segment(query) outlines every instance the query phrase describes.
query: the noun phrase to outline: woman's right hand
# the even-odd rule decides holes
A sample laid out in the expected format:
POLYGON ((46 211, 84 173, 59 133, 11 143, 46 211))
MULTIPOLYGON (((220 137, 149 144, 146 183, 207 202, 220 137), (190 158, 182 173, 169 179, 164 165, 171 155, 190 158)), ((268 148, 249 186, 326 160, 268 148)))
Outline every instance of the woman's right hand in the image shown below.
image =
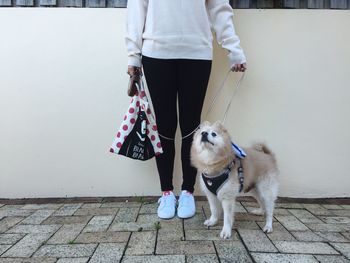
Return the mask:
POLYGON ((130 76, 128 91, 128 96, 132 96, 131 97, 135 95, 137 91, 137 87, 136 87, 135 83, 138 83, 142 74, 141 68, 139 67, 132 66, 128 66, 127 74, 130 76))

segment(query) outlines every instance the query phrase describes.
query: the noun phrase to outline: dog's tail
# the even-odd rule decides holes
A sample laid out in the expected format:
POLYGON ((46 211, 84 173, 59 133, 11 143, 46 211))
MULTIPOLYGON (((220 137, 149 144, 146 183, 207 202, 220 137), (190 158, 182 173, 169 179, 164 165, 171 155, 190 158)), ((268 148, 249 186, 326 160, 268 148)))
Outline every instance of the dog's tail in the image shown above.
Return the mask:
POLYGON ((266 145, 266 143, 261 142, 257 142, 255 143, 254 143, 252 147, 257 151, 259 151, 272 156, 273 157, 275 157, 275 155, 273 151, 266 145))

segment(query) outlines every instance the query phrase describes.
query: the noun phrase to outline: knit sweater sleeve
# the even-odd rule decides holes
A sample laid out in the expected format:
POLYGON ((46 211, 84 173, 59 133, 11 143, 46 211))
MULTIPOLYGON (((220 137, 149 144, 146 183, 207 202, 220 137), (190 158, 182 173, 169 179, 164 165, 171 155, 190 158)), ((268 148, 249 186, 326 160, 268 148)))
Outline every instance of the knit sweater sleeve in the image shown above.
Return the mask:
POLYGON ((234 64, 240 64, 246 62, 246 58, 242 49, 240 45, 240 40, 235 31, 233 20, 233 10, 229 3, 229 0, 207 0, 207 7, 211 24, 214 30, 216 35, 216 39, 219 45, 223 48, 229 51, 228 56, 231 69, 234 64))
POLYGON ((131 66, 142 67, 141 58, 142 42, 143 42, 142 38, 146 17, 148 4, 148 0, 127 0, 127 9, 125 29, 126 29, 125 34, 125 42, 127 51, 128 59, 128 65, 131 66))

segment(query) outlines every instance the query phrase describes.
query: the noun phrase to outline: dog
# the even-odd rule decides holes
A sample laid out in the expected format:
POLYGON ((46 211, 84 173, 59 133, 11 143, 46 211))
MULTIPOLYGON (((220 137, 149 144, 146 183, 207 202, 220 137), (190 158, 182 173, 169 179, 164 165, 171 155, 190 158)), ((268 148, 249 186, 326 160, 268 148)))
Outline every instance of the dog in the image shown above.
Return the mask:
POLYGON ((226 239, 231 237, 234 220, 234 215, 235 199, 239 194, 240 190, 245 193, 250 192, 261 207, 252 211, 252 213, 266 216, 266 223, 263 229, 264 233, 270 233, 274 230, 272 226, 274 205, 278 192, 278 169, 276 159, 274 153, 263 143, 256 143, 247 148, 242 148, 246 155, 244 158, 239 158, 234 151, 231 138, 227 130, 222 123, 218 121, 212 124, 205 120, 198 128, 193 137, 191 148, 190 157, 192 165, 196 168, 200 177, 200 184, 202 189, 206 195, 209 203, 211 214, 210 218, 203 223, 207 226, 216 225, 221 216, 223 211, 224 222, 220 237, 226 239))

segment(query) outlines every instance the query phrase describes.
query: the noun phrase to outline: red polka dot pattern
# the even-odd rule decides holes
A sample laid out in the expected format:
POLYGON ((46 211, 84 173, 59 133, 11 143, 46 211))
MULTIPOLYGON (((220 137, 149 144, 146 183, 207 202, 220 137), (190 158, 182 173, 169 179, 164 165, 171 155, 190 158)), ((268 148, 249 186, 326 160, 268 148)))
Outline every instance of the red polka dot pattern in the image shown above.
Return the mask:
POLYGON ((147 119, 146 120, 147 126, 146 133, 153 147, 156 156, 160 155, 163 151, 157 129, 157 126, 154 119, 150 108, 148 108, 148 105, 143 103, 143 100, 147 102, 147 98, 144 91, 138 95, 138 93, 132 98, 131 103, 125 115, 119 130, 118 130, 117 134, 114 139, 114 141, 110 149, 110 152, 118 154, 121 148, 123 143, 126 139, 128 134, 130 133, 134 126, 137 120, 138 114, 141 108, 146 109, 146 115, 147 119))

